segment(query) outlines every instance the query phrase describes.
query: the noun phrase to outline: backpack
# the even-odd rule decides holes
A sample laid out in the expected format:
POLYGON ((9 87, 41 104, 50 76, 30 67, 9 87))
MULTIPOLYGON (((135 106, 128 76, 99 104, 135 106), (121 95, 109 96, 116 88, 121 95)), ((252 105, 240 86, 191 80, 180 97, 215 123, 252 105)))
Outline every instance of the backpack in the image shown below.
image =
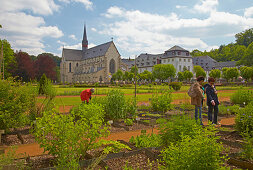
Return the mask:
POLYGON ((190 97, 196 97, 196 93, 193 89, 193 88, 195 84, 192 84, 189 90, 187 91, 189 92, 187 92, 190 97))

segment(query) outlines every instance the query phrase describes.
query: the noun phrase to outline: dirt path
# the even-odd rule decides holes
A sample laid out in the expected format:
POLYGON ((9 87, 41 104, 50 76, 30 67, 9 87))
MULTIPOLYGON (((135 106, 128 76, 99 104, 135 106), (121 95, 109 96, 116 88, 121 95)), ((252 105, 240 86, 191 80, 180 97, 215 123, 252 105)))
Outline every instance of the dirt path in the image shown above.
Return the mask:
MULTIPOLYGON (((40 148, 39 144, 37 143, 32 143, 34 144, 29 144, 17 145, 17 148, 16 153, 19 154, 26 154, 26 156, 36 156, 45 154, 43 148, 40 148)), ((123 140, 128 142, 129 140, 132 136, 136 137, 136 136, 141 134, 141 130, 134 130, 136 131, 131 131, 121 132, 111 133, 107 138, 103 138, 103 139, 110 140, 123 140)), ((231 125, 235 124, 235 118, 233 117, 229 118, 222 118, 220 122, 222 126, 223 125, 231 125)), ((153 128, 153 133, 157 134, 159 132, 157 128, 153 128)), ((148 134, 152 133, 152 129, 146 129, 146 131, 148 134)), ((5 154, 9 149, 9 147, 5 147, 5 154)), ((207 125, 207 121, 203 121, 204 125, 207 125)))

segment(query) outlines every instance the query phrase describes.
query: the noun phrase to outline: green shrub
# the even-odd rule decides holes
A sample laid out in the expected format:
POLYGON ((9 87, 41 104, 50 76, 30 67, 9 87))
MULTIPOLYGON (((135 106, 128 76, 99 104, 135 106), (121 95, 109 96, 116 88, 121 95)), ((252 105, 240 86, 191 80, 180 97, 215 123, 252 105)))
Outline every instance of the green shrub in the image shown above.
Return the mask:
POLYGON ((7 79, 9 80, 0 80, 0 129, 8 130, 10 128, 16 128, 30 123, 30 119, 32 114, 35 114, 36 110, 35 104, 36 90, 31 84, 22 85, 21 83, 12 79, 7 79))
POLYGON ((164 169, 169 169, 178 170, 185 169, 189 170, 204 169, 211 169, 215 170, 220 168, 223 161, 224 157, 218 155, 222 152, 223 148, 222 144, 215 141, 218 139, 215 135, 215 132, 209 131, 205 129, 203 130, 200 129, 195 132, 197 134, 191 137, 182 133, 181 137, 180 135, 181 140, 175 143, 170 143, 169 146, 162 150, 161 153, 163 163, 165 164, 164 169))
POLYGON ((164 113, 172 108, 172 103, 171 105, 172 100, 171 91, 167 90, 163 90, 161 94, 157 93, 154 93, 152 96, 151 103, 151 107, 153 111, 160 111, 164 113))
POLYGON ((126 101, 126 110, 127 114, 131 115, 132 117, 136 117, 137 107, 136 98, 134 97, 129 99, 126 101))
POLYGON ((116 142, 112 141, 108 141, 98 140, 102 137, 105 137, 109 135, 109 126, 103 124, 104 118, 105 113, 103 109, 100 105, 92 104, 81 104, 73 109, 72 108, 71 114, 65 115, 52 112, 45 112, 41 118, 37 118, 35 129, 33 133, 37 142, 43 147, 45 151, 48 151, 48 153, 57 157, 57 164, 58 168, 78 169, 79 167, 78 161, 81 156, 85 156, 86 151, 100 147, 105 144, 109 147, 103 149, 107 152, 111 150, 125 147, 125 146, 116 142))
POLYGON ((240 109, 240 106, 235 104, 236 105, 231 106, 227 106, 221 105, 219 107, 219 113, 223 114, 224 115, 229 115, 238 113, 240 109))
POLYGON ((132 126, 133 124, 133 119, 125 119, 124 122, 127 126, 132 126))
POLYGON ((155 134, 153 134, 153 133, 149 135, 150 134, 146 134, 146 131, 142 131, 141 135, 136 137, 135 139, 133 136, 132 136, 129 141, 130 143, 135 144, 135 146, 139 148, 154 147, 159 147, 161 144, 161 139, 159 135, 155 134))
POLYGON ((248 132, 242 134, 244 139, 243 150, 241 154, 242 156, 242 158, 249 160, 251 160, 252 162, 253 158, 253 137, 251 133, 251 136, 249 131, 246 131, 248 132))
POLYGON ((248 131, 253 138, 253 102, 252 102, 249 104, 244 108, 240 109, 238 114, 237 114, 235 122, 236 122, 236 129, 242 133, 247 133, 248 131))
POLYGON ((161 137, 163 146, 167 146, 174 142, 181 141, 182 133, 183 135, 187 135, 190 137, 197 135, 198 130, 203 128, 202 127, 202 126, 196 123, 195 119, 193 119, 190 117, 186 115, 175 115, 177 116, 173 116, 167 123, 161 123, 159 127, 161 137))
POLYGON ((235 104, 246 105, 250 103, 252 100, 253 102, 253 91, 251 90, 247 90, 239 89, 237 92, 232 95, 230 99, 234 105, 235 104))
POLYGON ((172 82, 168 85, 171 87, 176 91, 180 90, 182 85, 182 82, 172 82))

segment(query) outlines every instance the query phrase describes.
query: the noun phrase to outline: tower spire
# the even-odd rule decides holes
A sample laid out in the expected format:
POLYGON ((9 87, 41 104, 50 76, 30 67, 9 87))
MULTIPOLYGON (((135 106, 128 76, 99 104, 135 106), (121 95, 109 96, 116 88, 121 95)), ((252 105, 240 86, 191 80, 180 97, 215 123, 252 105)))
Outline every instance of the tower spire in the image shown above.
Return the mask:
POLYGON ((88 43, 86 31, 86 24, 84 24, 84 30, 82 44, 82 50, 85 51, 88 47, 88 43))

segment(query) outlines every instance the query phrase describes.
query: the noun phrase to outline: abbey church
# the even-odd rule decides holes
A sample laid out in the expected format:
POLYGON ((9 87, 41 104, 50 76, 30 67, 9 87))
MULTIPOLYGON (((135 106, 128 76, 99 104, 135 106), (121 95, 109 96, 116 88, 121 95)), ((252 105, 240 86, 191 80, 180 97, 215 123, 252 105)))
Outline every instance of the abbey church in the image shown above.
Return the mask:
POLYGON ((88 49, 88 42, 86 32, 86 26, 84 26, 84 30, 82 44, 82 50, 70 49, 63 48, 62 53, 62 60, 60 66, 60 72, 61 82, 66 83, 72 83, 77 82, 84 83, 105 82, 109 82, 111 78, 112 74, 114 74, 118 69, 127 70, 127 66, 121 61, 121 57, 113 41, 108 42, 88 49))

